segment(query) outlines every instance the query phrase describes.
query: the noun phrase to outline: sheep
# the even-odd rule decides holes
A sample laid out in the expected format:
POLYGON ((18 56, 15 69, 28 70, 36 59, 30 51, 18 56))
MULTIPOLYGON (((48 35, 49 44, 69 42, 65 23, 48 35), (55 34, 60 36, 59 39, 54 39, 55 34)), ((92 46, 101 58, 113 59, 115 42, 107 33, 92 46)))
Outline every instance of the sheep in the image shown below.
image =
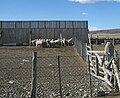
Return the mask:
POLYGON ((38 44, 41 48, 44 40, 45 39, 37 39, 36 42, 36 47, 38 47, 38 44))
POLYGON ((55 45, 54 39, 51 39, 50 42, 50 47, 54 47, 55 45))
POLYGON ((46 45, 49 49, 50 45, 50 39, 46 39, 46 45))
POLYGON ((29 43, 33 46, 37 45, 36 44, 36 38, 35 40, 33 40, 29 43))
POLYGON ((46 40, 44 38, 42 41, 42 47, 44 48, 48 47, 47 44, 46 40))
POLYGON ((31 41, 31 45, 38 47, 38 46, 43 47, 55 47, 68 46, 72 46, 73 45, 73 41, 72 38, 71 38, 67 40, 64 38, 59 38, 55 40, 53 39, 36 39, 31 41))
POLYGON ((72 46, 73 45, 73 41, 71 37, 70 39, 67 40, 67 46, 72 46))
POLYGON ((61 39, 57 38, 59 39, 54 40, 54 43, 55 47, 59 47, 63 44, 61 44, 61 39))
POLYGON ((67 42, 65 38, 64 37, 61 41, 61 45, 62 44, 61 46, 64 46, 68 43, 67 42))

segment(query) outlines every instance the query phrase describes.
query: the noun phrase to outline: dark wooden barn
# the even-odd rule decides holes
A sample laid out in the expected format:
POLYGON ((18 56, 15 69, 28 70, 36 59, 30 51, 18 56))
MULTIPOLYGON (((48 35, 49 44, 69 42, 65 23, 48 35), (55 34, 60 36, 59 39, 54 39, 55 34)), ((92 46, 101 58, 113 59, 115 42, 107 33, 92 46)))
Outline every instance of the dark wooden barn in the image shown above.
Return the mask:
POLYGON ((60 32, 64 38, 68 39, 73 37, 77 37, 77 39, 79 39, 83 42, 87 42, 88 38, 88 22, 86 21, 0 21, 0 45, 29 45, 29 41, 34 39, 41 38, 48 39, 46 38, 52 39, 56 39, 60 37, 60 32))

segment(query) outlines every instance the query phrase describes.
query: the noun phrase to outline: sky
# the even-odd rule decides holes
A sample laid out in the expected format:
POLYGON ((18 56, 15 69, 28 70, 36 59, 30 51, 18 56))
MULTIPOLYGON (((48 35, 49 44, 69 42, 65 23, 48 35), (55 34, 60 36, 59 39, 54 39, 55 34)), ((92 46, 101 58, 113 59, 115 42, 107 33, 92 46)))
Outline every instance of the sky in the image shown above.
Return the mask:
POLYGON ((6 21, 11 20, 9 21, 16 20, 56 20, 70 20, 75 21, 73 20, 82 21, 88 21, 90 31, 94 30, 109 29, 115 29, 120 28, 120 0, 0 0, 0 21, 6 21))

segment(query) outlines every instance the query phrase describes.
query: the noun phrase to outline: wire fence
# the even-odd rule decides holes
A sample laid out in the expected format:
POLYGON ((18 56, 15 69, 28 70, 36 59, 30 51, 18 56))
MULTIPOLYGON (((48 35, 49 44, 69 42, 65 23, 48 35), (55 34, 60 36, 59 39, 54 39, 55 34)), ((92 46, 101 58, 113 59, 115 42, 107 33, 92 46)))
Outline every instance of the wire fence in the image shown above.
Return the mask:
MULTIPOLYGON (((37 80, 36 89, 37 87, 36 94, 37 98, 67 98, 65 97, 72 98, 81 98, 84 96, 89 96, 89 76, 87 72, 87 69, 85 65, 82 60, 79 56, 43 56, 39 57, 38 55, 37 60, 37 74, 36 76, 37 80)), ((29 98, 31 95, 32 75, 32 57, 12 57, 6 58, 8 57, 2 57, 4 58, 0 58, 0 98, 29 98)))
POLYGON ((87 53, 86 55, 87 52, 86 47, 87 43, 82 42, 81 40, 76 37, 74 37, 74 44, 77 50, 77 51, 84 60, 86 61, 87 53))

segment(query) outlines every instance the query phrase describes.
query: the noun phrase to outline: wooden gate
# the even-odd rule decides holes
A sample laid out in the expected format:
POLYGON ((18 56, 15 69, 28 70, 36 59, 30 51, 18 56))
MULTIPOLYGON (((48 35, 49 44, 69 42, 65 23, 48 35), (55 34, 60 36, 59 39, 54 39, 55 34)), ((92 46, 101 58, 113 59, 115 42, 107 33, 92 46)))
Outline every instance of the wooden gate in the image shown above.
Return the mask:
POLYGON ((89 72, 90 74, 100 80, 102 80, 102 84, 109 90, 107 91, 116 91, 114 92, 119 91, 120 93, 120 82, 119 67, 119 62, 118 62, 119 60, 117 52, 114 48, 114 47, 111 42, 107 42, 106 47, 105 45, 105 50, 103 51, 96 51, 90 50, 93 48, 89 47, 88 47, 89 49, 87 51, 88 62, 89 68, 90 69, 89 72))

